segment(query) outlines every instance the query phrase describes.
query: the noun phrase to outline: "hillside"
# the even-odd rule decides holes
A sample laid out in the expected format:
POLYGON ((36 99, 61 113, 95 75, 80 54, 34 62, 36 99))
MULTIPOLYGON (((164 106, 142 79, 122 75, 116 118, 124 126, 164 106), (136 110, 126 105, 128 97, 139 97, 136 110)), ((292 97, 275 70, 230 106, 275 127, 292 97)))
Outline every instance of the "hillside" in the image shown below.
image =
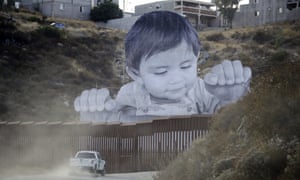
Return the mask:
MULTIPOLYGON (((71 121, 80 119, 73 108, 73 100, 84 89, 96 87, 109 87, 114 96, 121 84, 122 64, 124 57, 123 44, 125 33, 115 30, 98 28, 93 22, 61 19, 43 19, 41 15, 23 12, 11 12, 14 21, 9 21, 9 16, 1 12, 0 27, 0 41, 1 45, 0 52, 0 121, 71 121), (48 26, 53 22, 60 22, 65 24, 65 29, 61 30, 48 26)), ((204 75, 212 65, 220 62, 224 59, 239 59, 246 65, 252 67, 254 78, 273 65, 298 61, 300 52, 299 48, 300 28, 299 22, 293 22, 255 28, 244 28, 240 29, 204 31, 199 33, 204 52, 200 58, 200 76, 204 75)))
POLYGON ((33 14, 20 12, 12 14, 14 21, 10 21, 5 14, 1 14, 0 21, 0 121, 70 121, 79 119, 78 114, 74 111, 73 104, 74 99, 84 89, 96 87, 109 87, 114 93, 120 85, 121 81, 120 76, 120 68, 116 68, 118 64, 122 60, 123 56, 122 46, 124 33, 113 30, 101 29, 97 28, 94 23, 86 21, 81 21, 57 19, 48 19, 42 22, 42 17, 38 14, 33 14), (58 22, 65 23, 65 29, 62 30, 49 26, 52 22, 58 22))
MULTIPOLYGON (((215 30, 199 32, 203 48, 199 66, 202 77, 212 65, 219 63, 224 59, 238 59, 253 69, 253 79, 251 83, 251 93, 237 103, 221 109, 212 119, 210 134, 205 140, 195 142, 190 150, 181 155, 155 178, 165 180, 204 179, 299 179, 300 175, 300 83, 300 22, 288 22, 284 23, 252 28, 246 28, 227 30, 215 30)), ((14 22, 1 15, 0 25, 0 121, 71 121, 80 119, 73 109, 73 100, 84 89, 95 87, 109 87, 114 95, 121 84, 121 73, 120 62, 124 61, 123 46, 124 32, 113 30, 97 28, 95 24, 90 22, 56 19, 49 19, 43 20, 39 14, 13 13, 14 22), (53 21, 65 22, 66 28, 61 30, 48 26, 53 21)))
POLYGON ((196 141, 188 151, 181 155, 156 177, 157 180, 180 180, 184 179, 195 180, 207 179, 230 180, 283 180, 300 178, 300 145, 300 73, 300 22, 289 22, 278 24, 255 28, 236 29, 220 32, 203 32, 201 37, 204 47, 208 49, 211 56, 207 62, 200 67, 204 69, 214 63, 214 59, 218 60, 223 58, 240 59, 253 69, 253 79, 251 83, 251 93, 238 102, 222 109, 213 117, 209 136, 203 140, 196 141))

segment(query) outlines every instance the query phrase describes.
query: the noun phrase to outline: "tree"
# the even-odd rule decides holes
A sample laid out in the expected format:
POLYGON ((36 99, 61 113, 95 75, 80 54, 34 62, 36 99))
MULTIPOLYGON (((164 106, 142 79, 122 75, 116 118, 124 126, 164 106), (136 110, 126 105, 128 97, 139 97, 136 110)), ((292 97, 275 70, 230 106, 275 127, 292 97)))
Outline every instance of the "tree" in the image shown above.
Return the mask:
POLYGON ((228 22, 230 28, 232 28, 232 22, 235 14, 238 8, 239 2, 242 0, 215 0, 216 5, 226 21, 228 22))
POLYGON ((123 16, 123 13, 121 9, 119 9, 118 5, 114 3, 110 0, 107 0, 103 3, 99 4, 91 10, 90 15, 90 19, 94 21, 101 21, 106 22, 111 19, 120 18, 124 17, 123 16))
POLYGON ((13 8, 15 4, 15 0, 0 0, 0 10, 2 10, 6 8, 11 9, 13 8))

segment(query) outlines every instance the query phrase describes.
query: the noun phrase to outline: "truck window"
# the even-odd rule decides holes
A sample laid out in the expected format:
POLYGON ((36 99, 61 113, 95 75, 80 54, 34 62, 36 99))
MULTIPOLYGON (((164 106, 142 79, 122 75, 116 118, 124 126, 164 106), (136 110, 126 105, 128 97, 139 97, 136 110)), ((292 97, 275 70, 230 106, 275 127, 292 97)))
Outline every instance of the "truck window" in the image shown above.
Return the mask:
POLYGON ((95 155, 92 153, 79 153, 77 156, 77 158, 91 159, 95 159, 95 155))

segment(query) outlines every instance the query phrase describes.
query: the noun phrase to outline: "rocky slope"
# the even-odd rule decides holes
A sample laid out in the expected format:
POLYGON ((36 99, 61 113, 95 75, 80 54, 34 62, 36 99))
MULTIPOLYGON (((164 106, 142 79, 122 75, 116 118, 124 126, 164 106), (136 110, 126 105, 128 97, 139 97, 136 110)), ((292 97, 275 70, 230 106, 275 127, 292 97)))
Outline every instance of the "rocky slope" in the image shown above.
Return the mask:
MULTIPOLYGON (((224 59, 238 59, 253 69, 253 79, 251 83, 251 93, 246 97, 237 103, 224 108, 215 115, 212 121, 210 135, 205 140, 196 142, 190 150, 180 156, 162 172, 158 174, 157 179, 271 179, 299 179, 300 175, 300 121, 299 107, 300 97, 300 65, 299 61, 300 47, 300 22, 287 22, 282 24, 271 25, 255 28, 247 28, 227 30, 218 30, 199 32, 203 48, 199 63, 199 73, 202 77, 212 65, 219 63, 224 59)), ((73 100, 84 89, 96 87, 109 87, 114 95, 121 85, 122 63, 124 59, 123 46, 124 32, 98 28, 92 22, 51 19, 43 20, 38 14, 13 13, 13 20, 9 17, 0 15, 0 121, 78 121, 78 115, 73 109, 73 100), (65 29, 61 30, 48 26, 53 21, 59 21, 65 24, 65 29)))
POLYGON ((290 22, 266 26, 257 28, 237 29, 221 32, 202 32, 203 48, 207 48, 211 57, 203 67, 207 67, 214 60, 225 58, 234 59, 238 58, 253 69, 253 79, 251 83, 251 93, 238 102, 222 109, 213 117, 209 136, 204 140, 195 142, 190 150, 180 156, 163 171, 159 173, 156 179, 167 180, 185 179, 194 180, 207 179, 230 180, 235 179, 239 180, 266 179, 275 180, 300 179, 300 114, 299 110, 300 102, 300 61, 299 57, 300 49, 300 29, 299 22, 290 22))
POLYGON ((8 19, 3 13, 0 20, 0 42, 1 46, 0 51, 0 121, 67 121, 78 120, 78 115, 73 108, 73 103, 74 99, 84 89, 96 87, 109 87, 114 93, 120 85, 121 81, 120 75, 122 72, 118 66, 122 65, 123 57, 122 45, 124 33, 115 30, 99 29, 95 24, 91 22, 57 19, 49 19, 44 22, 38 14, 18 13, 13 13, 13 19, 8 19), (48 25, 54 21, 58 21, 65 24, 65 29, 61 30, 48 25))

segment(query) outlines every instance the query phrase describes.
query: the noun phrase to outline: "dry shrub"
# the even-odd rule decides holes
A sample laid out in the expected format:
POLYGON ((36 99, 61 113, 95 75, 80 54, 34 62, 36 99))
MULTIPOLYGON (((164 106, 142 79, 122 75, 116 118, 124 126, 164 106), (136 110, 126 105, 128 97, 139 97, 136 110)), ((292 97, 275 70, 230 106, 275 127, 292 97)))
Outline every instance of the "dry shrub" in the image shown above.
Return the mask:
POLYGON ((272 62, 282 62, 288 59, 289 57, 289 53, 283 50, 280 50, 275 52, 271 55, 270 60, 272 62))
POLYGON ((251 38, 251 35, 245 32, 242 32, 236 31, 231 35, 231 39, 232 38, 236 40, 240 40, 243 41, 251 38))
POLYGON ((207 42, 208 41, 213 41, 217 42, 221 41, 225 39, 225 36, 221 33, 217 33, 209 35, 206 37, 207 42))
POLYGON ((269 42, 274 39, 274 36, 269 31, 265 30, 259 30, 255 32, 252 39, 254 39, 252 40, 260 44, 265 44, 263 43, 269 42))
POLYGON ((224 108, 214 116, 209 136, 203 142, 196 142, 192 148, 182 156, 181 156, 162 172, 158 175, 157 179, 179 179, 179 177, 185 179, 254 179, 289 179, 286 177, 292 177, 292 179, 299 179, 298 166, 300 162, 299 154, 300 134, 300 112, 297 110, 300 105, 300 87, 298 82, 300 81, 300 63, 288 64, 275 65, 255 77, 252 82, 252 92, 241 101, 224 108))
POLYGON ((210 44, 208 43, 203 43, 202 46, 203 49, 207 51, 211 48, 210 44))

